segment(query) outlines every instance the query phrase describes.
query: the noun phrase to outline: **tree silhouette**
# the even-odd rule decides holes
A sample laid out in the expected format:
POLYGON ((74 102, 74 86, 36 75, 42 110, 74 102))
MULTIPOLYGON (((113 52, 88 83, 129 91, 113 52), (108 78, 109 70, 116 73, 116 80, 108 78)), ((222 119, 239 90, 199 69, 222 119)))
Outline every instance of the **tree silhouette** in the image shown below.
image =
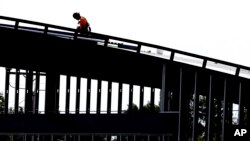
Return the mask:
POLYGON ((0 114, 4 114, 4 108, 5 106, 4 107, 5 100, 3 96, 3 94, 4 93, 0 92, 0 114))
POLYGON ((151 104, 149 101, 147 104, 143 106, 141 110, 139 109, 137 105, 133 103, 132 105, 132 109, 130 110, 131 109, 127 109, 124 113, 124 114, 139 113, 159 113, 160 111, 160 107, 158 105, 154 105, 153 109, 152 107, 151 109, 151 104))

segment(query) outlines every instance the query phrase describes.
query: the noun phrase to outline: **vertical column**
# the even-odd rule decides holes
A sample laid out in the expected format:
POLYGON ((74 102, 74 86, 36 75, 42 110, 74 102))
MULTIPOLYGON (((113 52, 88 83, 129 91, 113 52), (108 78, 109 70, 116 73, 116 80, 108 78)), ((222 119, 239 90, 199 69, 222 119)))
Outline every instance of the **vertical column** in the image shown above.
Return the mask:
POLYGON ((180 80, 179 85, 179 118, 178 133, 178 141, 183 141, 183 138, 185 141, 185 139, 182 132, 184 131, 182 131, 183 125, 181 124, 184 124, 181 119, 182 119, 182 102, 183 104, 182 100, 183 102, 182 93, 182 68, 180 68, 180 72, 179 76, 180 74, 179 82, 180 80))
MULTIPOLYGON (((250 129, 250 103, 244 100, 245 101, 245 105, 247 109, 246 108, 247 112, 246 110, 247 113, 245 113, 247 118, 246 119, 245 123, 246 121, 246 124, 245 124, 248 131, 249 133, 250 129)), ((244 96, 248 97, 246 96, 250 95, 250 88, 249 90, 250 85, 250 81, 249 81, 245 83, 245 88, 244 86, 245 89, 243 90, 245 90, 243 94, 244 94, 244 96)))
POLYGON ((47 72, 46 75, 46 88, 45 105, 45 114, 52 114, 59 113, 59 92, 58 88, 59 90, 60 75, 54 72, 47 72))
POLYGON ((20 78, 20 70, 18 69, 16 69, 16 78, 15 82, 16 80, 15 87, 15 111, 14 109, 16 115, 17 113, 18 115, 19 103, 19 86, 20 80, 19 82, 20 78))
POLYGON ((118 90, 119 88, 118 97, 118 114, 121 114, 122 108, 122 84, 123 83, 119 82, 119 86, 118 90))
POLYGON ((26 80, 25 95, 25 114, 32 114, 33 104, 33 93, 32 89, 33 83, 33 71, 31 70, 27 70, 26 73, 26 80))
POLYGON ((18 30, 19 22, 20 21, 16 21, 15 24, 15 25, 14 29, 17 30, 18 30))
POLYGON ((106 134, 106 135, 105 138, 106 136, 106 141, 111 141, 111 137, 106 134))
POLYGON ((215 130, 216 135, 216 139, 218 140, 221 139, 221 125, 222 127, 221 120, 221 116, 219 115, 223 114, 221 112, 221 96, 218 96, 217 102, 218 100, 217 107, 217 113, 218 117, 217 115, 216 120, 217 127, 215 128, 216 132, 215 130))
POLYGON ((108 95, 107 108, 107 114, 110 114, 111 112, 111 94, 112 86, 112 82, 108 81, 108 95))
POLYGON ((174 60, 174 56, 175 52, 172 51, 170 57, 170 61, 173 61, 174 60))
POLYGON ((172 95, 171 91, 167 91, 166 95, 167 93, 167 98, 165 99, 166 105, 165 103, 166 107, 165 109, 168 111, 171 111, 171 93, 172 95))
MULTIPOLYGON (((206 106, 205 112, 206 116, 205 114, 205 122, 206 120, 205 129, 205 137, 204 137, 206 140, 207 141, 208 135, 208 129, 207 131, 208 127, 209 122, 208 124, 209 117, 208 119, 209 115, 209 93, 207 94, 206 92, 205 96, 206 94, 205 103, 205 108, 206 106)), ((205 85, 206 88, 209 88, 209 86, 205 85)), ((210 85, 209 83, 208 85, 210 85)))
POLYGON ((168 87, 169 93, 172 94, 171 106, 171 110, 175 111, 179 111, 180 100, 179 87, 180 83, 179 85, 179 78, 178 80, 179 73, 180 73, 178 68, 174 67, 172 68, 168 68, 167 78, 168 78, 166 82, 168 87))
POLYGON ((155 111, 155 102, 154 104, 155 98, 155 88, 151 88, 151 96, 150 107, 150 111, 153 111, 151 112, 155 111))
POLYGON ((210 75, 205 72, 206 73, 202 73, 202 79, 199 80, 202 80, 202 85, 200 85, 204 87, 202 87, 203 91, 203 97, 205 101, 205 102, 201 104, 205 104, 204 108, 205 107, 203 115, 204 113, 205 115, 205 119, 204 119, 206 123, 205 124, 205 135, 204 137, 207 141, 208 133, 208 125, 209 109, 209 97, 210 89, 209 91, 210 85, 210 75))
POLYGON ((67 141, 67 135, 64 135, 64 141, 67 141))
POLYGON ((81 84, 80 79, 82 78, 78 77, 77 78, 77 82, 76 95, 76 110, 75 108, 76 114, 79 114, 80 102, 80 86, 81 84))
POLYGON ((168 101, 168 97, 165 97, 167 92, 166 89, 166 64, 163 64, 162 75, 162 84, 160 96, 161 100, 160 101, 160 110, 161 112, 165 111, 165 108, 168 109, 168 103, 166 105, 165 102, 169 102, 168 101))
POLYGON ((203 61, 202 68, 206 68, 207 62, 207 60, 205 58, 203 61))
MULTIPOLYGON (((228 109, 227 114, 228 112, 228 116, 227 119, 228 117, 227 129, 228 133, 227 131, 228 134, 232 129, 231 130, 232 126, 232 114, 233 116, 232 112, 233 108, 232 110, 232 104, 233 106, 232 101, 232 97, 231 92, 229 96, 228 94, 228 109)), ((231 88, 231 86, 227 88, 230 88, 228 90, 232 89, 231 88)), ((231 83, 230 85, 232 85, 231 83)))
POLYGON ((225 79, 224 82, 224 87, 223 94, 224 92, 223 101, 223 111, 222 126, 222 141, 225 141, 226 140, 225 136, 226 128, 226 113, 228 112, 227 109, 228 108, 227 101, 227 79, 225 79))
POLYGON ((22 136, 22 140, 21 138, 22 141, 26 141, 26 135, 24 133, 22 136))
POLYGON ((141 48, 141 44, 138 44, 137 49, 137 53, 140 53, 141 48))
POLYGON ((48 31, 48 26, 46 25, 44 29, 44 34, 47 35, 48 31))
POLYGON ((91 79, 89 78, 87 78, 87 100, 86 105, 87 103, 86 108, 86 114, 89 114, 90 112, 90 98, 91 94, 90 96, 91 90, 91 79))
POLYGON ((67 75, 66 80, 66 114, 69 114, 69 110, 70 98, 70 77, 71 76, 67 75))
MULTIPOLYGON (((247 104, 246 102, 247 110, 247 114, 246 112, 247 116, 247 120, 246 118, 247 125, 246 123, 248 131, 249 131, 250 127, 250 106, 249 101, 247 104)), ((247 94, 250 94, 250 92, 249 90, 247 94)))
POLYGON ((8 68, 6 68, 6 72, 5 85, 5 104, 4 102, 5 106, 5 110, 4 108, 5 114, 8 114, 8 108, 9 94, 9 83, 10 73, 10 69, 8 68))
POLYGON ((36 72, 36 78, 35 93, 35 114, 38 114, 39 102, 39 91, 40 87, 39 89, 40 85, 40 72, 36 72))
POLYGON ((198 117, 199 101, 199 94, 197 92, 197 72, 195 72, 194 92, 194 98, 193 111, 194 115, 193 116, 193 126, 192 137, 192 141, 197 141, 198 121, 198 117))
POLYGON ((129 110, 127 111, 131 112, 133 109, 133 85, 131 84, 129 84, 129 110))
POLYGON ((117 141, 122 141, 122 136, 120 135, 118 136, 117 137, 117 141))
POLYGON ((238 66, 236 69, 235 76, 239 76, 240 70, 240 68, 238 66))
POLYGON ((242 100, 242 84, 243 83, 239 82, 239 107, 238 118, 239 122, 238 122, 241 127, 244 123, 244 108, 242 100))
POLYGON ((98 83, 97 86, 98 84, 97 89, 97 114, 100 114, 101 104, 101 82, 103 81, 99 80, 98 79, 98 83))
POLYGON ((60 92, 59 94, 60 80, 60 76, 61 75, 57 74, 53 77, 55 77, 55 91, 54 89, 55 93, 55 98, 54 103, 55 101, 54 113, 58 114, 59 112, 59 98, 60 92))
POLYGON ((78 135, 78 137, 77 141, 81 141, 81 135, 78 135))
POLYGON ((214 100, 212 92, 212 86, 213 82, 212 84, 213 79, 212 75, 210 75, 209 84, 209 103, 208 116, 207 131, 207 141, 213 140, 212 139, 213 133, 213 121, 212 123, 213 119, 214 111, 213 107, 214 103, 214 100))
POLYGON ((139 106, 140 104, 139 108, 141 112, 143 110, 143 106, 144 102, 143 104, 144 96, 144 86, 140 86, 140 102, 139 106))
POLYGON ((188 136, 187 130, 188 116, 187 118, 188 113, 187 109, 188 101, 188 94, 189 90, 187 86, 189 86, 190 80, 187 79, 187 77, 189 77, 181 67, 179 70, 179 118, 178 135, 178 141, 182 141, 187 140, 187 134, 188 136))

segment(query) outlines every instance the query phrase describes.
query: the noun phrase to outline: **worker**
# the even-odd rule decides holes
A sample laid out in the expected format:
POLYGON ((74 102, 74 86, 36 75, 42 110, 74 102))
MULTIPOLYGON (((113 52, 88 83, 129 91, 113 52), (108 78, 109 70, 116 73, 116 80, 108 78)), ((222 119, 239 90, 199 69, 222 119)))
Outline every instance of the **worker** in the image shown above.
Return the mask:
POLYGON ((80 33, 86 33, 91 32, 91 29, 89 24, 86 18, 80 15, 80 13, 73 13, 73 18, 77 20, 78 20, 78 24, 77 29, 80 33))

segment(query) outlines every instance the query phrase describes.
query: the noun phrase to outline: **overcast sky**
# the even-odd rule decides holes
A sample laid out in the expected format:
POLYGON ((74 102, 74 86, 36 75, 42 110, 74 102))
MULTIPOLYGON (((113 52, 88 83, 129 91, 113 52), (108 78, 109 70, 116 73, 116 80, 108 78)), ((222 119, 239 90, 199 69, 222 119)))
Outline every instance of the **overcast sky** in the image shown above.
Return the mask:
POLYGON ((198 54, 231 62, 244 65, 250 67, 250 58, 249 54, 250 42, 250 20, 249 16, 250 10, 250 0, 0 0, 0 15, 25 19, 41 22, 76 28, 77 22, 72 17, 72 12, 79 12, 89 20, 93 32, 115 36, 141 41, 151 43, 198 54))

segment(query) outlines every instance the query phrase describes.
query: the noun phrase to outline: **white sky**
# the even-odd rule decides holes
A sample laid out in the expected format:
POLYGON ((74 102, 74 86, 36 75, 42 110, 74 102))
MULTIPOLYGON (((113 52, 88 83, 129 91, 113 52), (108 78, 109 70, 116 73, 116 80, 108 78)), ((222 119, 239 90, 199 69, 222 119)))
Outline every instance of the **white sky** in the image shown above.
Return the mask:
POLYGON ((72 17, 73 12, 79 12, 89 20, 93 32, 115 36, 141 41, 160 45, 172 48, 223 60, 247 66, 250 66, 249 56, 250 40, 250 20, 249 16, 250 10, 250 0, 160 0, 0 0, 0 15, 19 18, 58 25, 75 28, 78 24, 72 17))

